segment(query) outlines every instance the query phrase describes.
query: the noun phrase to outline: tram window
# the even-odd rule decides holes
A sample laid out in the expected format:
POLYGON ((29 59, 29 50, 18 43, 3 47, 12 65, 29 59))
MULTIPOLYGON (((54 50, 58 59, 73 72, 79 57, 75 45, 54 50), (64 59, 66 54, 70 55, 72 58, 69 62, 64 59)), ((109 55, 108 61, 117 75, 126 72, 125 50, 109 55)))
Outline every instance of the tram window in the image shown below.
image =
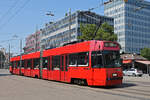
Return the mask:
POLYGON ((61 70, 64 71, 64 56, 61 56, 61 70))
POLYGON ((48 57, 48 70, 51 70, 50 66, 51 62, 50 57, 48 57))
POLYGON ((34 68, 39 68, 40 64, 40 59, 38 57, 37 59, 33 59, 33 64, 34 68))
POLYGON ((14 67, 17 68, 17 62, 15 60, 14 65, 14 67))
POLYGON ((60 70, 60 56, 53 56, 52 59, 52 70, 60 70))
POLYGON ((65 65, 66 63, 65 67, 65 71, 68 71, 68 67, 69 63, 68 59, 68 55, 65 56, 66 60, 65 58, 65 65))
POLYGON ((21 67, 20 66, 20 61, 17 61, 17 68, 21 67))
POLYGON ((15 68, 15 60, 13 63, 13 67, 15 68))
POLYGON ((24 67, 26 70, 27 66, 27 60, 24 60, 24 67))
POLYGON ((14 66, 14 62, 11 62, 12 69, 14 66))
POLYGON ((78 53, 78 66, 88 66, 89 62, 89 56, 88 52, 81 52, 83 53, 78 53))
POLYGON ((95 68, 101 68, 103 65, 102 59, 102 55, 101 52, 97 51, 98 52, 94 51, 96 52, 92 52, 92 67, 95 68))
POLYGON ((120 56, 119 51, 103 51, 104 63, 105 67, 108 68, 120 67, 121 65, 120 60, 120 56))
POLYGON ((25 62, 26 61, 22 60, 21 68, 22 66, 24 69, 25 63, 25 62))
POLYGON ((14 60, 12 63, 12 67, 14 68, 15 67, 14 64, 14 60))
POLYGON ((48 57, 44 57, 46 58, 43 58, 43 64, 42 65, 44 69, 47 69, 48 65, 48 57))
POLYGON ((77 64, 78 54, 70 54, 69 57, 69 66, 77 66, 77 64))
POLYGON ((12 66, 14 69, 14 62, 12 62, 12 66))
POLYGON ((32 68, 32 60, 30 59, 31 60, 27 60, 27 68, 32 68))

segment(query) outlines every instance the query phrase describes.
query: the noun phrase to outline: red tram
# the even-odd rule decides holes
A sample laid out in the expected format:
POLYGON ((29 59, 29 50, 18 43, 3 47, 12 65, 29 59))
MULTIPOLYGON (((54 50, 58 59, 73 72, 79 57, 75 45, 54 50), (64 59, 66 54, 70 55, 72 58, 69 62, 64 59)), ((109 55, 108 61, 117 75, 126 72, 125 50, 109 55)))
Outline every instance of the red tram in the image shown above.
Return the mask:
POLYGON ((122 73, 120 56, 119 52, 120 48, 118 43, 115 42, 105 41, 91 40, 93 41, 89 41, 73 44, 68 45, 61 47, 45 50, 42 53, 38 52, 27 54, 22 55, 20 59, 20 56, 14 57, 11 58, 11 62, 10 71, 13 74, 21 75, 40 78, 40 74, 41 75, 43 79, 60 81, 70 83, 82 84, 86 84, 90 86, 109 86, 122 84, 123 75, 122 73), (42 66, 40 68, 40 61, 42 62, 42 66), (21 60, 22 65, 20 68, 20 61, 21 60))

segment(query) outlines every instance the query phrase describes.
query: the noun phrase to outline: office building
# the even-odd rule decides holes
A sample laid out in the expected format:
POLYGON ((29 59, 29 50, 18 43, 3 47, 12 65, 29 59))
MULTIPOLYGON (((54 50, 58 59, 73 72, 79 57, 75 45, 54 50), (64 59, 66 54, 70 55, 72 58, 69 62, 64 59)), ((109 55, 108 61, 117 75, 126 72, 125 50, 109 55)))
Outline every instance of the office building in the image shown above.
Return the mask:
POLYGON ((41 45, 43 49, 46 49, 58 47, 65 43, 73 42, 78 40, 78 36, 82 35, 81 34, 80 29, 80 24, 94 24, 99 25, 101 19, 102 23, 105 22, 113 26, 113 18, 111 18, 104 16, 100 16, 100 15, 93 12, 87 11, 78 11, 74 13, 73 13, 70 15, 66 16, 63 18, 55 22, 51 22, 46 24, 44 28, 42 30, 41 41, 41 45))
POLYGON ((142 0, 110 0, 104 3, 104 15, 110 17, 114 18, 114 31, 118 36, 118 42, 121 44, 122 48, 122 52, 131 53, 135 53, 139 54, 141 49, 147 47, 145 48, 150 48, 150 27, 149 29, 150 23, 150 2, 142 0))

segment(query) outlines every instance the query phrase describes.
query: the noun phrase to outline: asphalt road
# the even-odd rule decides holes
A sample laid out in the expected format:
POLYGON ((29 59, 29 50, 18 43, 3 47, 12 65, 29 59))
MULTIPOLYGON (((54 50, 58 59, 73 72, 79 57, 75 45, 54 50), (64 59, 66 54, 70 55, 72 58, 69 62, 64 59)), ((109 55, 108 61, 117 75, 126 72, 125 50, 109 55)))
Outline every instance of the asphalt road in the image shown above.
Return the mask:
POLYGON ((38 79, 26 77, 14 75, 9 74, 8 70, 4 70, 0 69, 0 100, 150 100, 150 77, 124 77, 123 85, 112 87, 96 87, 82 86, 70 84, 59 82, 50 81, 38 79))

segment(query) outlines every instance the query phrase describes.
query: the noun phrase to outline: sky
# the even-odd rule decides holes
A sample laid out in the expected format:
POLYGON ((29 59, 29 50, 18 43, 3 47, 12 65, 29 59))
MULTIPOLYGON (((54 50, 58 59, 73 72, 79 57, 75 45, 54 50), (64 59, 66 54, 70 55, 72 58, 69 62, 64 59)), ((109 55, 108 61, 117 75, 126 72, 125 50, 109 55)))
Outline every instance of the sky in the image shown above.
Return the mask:
POLYGON ((71 8, 72 12, 74 12, 78 10, 88 10, 89 8, 98 7, 97 9, 93 10, 95 12, 99 14, 103 15, 103 7, 99 5, 103 2, 101 1, 107 1, 105 0, 1 0, 0 5, 0 48, 3 47, 7 49, 8 49, 8 45, 10 42, 11 48, 11 52, 16 53, 20 52, 19 51, 19 39, 21 39, 23 40, 23 44, 25 44, 25 41, 24 41, 27 36, 35 32, 37 28, 40 29, 44 27, 45 23, 47 23, 51 21, 56 21, 64 17, 65 15, 65 13, 69 12, 69 8, 71 8), (46 16, 47 11, 51 11, 55 16, 46 16), (18 36, 18 38, 15 38, 15 40, 9 41, 7 40, 14 39, 14 35, 15 36, 18 36))
POLYGON ((25 44, 25 41, 24 41, 27 36, 35 32, 37 28, 40 29, 44 27, 45 23, 47 23, 51 21, 56 21, 64 17, 65 15, 65 13, 69 12, 69 8, 71 8, 71 11, 74 12, 78 10, 88 10, 89 8, 98 7, 98 8, 93 11, 100 14, 103 14, 103 8, 98 6, 101 4, 102 0, 1 0, 0 5, 0 48, 3 47, 7 49, 8 49, 8 45, 10 42, 11 48, 11 52, 16 53, 20 52, 19 51, 19 39, 21 39, 23 40, 23 44, 25 44), (55 16, 46 16, 47 11, 51 11, 55 16), (15 40, 9 41, 7 41, 12 39, 16 39, 15 40), (13 37, 15 36, 18 36, 18 38, 13 37))

